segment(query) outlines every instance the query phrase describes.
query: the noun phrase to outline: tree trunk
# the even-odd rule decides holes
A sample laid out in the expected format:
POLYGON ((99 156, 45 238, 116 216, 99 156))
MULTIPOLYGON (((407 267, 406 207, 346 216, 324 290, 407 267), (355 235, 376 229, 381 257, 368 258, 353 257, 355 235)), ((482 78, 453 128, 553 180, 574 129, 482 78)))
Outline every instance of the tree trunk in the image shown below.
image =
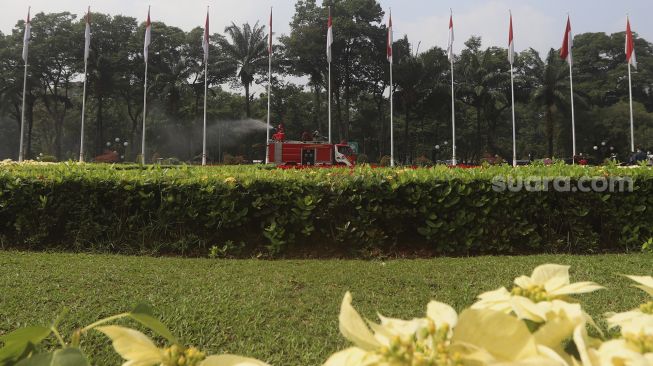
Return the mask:
POLYGON ((245 97, 246 113, 246 117, 249 118, 251 117, 250 100, 250 96, 249 91, 250 87, 249 83, 245 83, 244 85, 245 89, 245 97))
POLYGON ((548 157, 551 158, 553 157, 553 141, 554 137, 553 136, 554 124, 552 112, 550 107, 548 107, 545 113, 546 127, 547 145, 547 149, 548 157))
POLYGON ((480 160, 482 157, 482 138, 481 117, 481 109, 480 105, 476 105, 476 132, 477 136, 476 147, 475 152, 476 150, 476 159, 480 160))
POLYGON ((96 156, 102 155, 104 148, 103 122, 103 102, 104 100, 102 96, 97 96, 96 125, 96 131, 95 148, 96 156))
POLYGON ((56 148, 55 154, 58 161, 62 161, 62 150, 63 120, 63 116, 61 117, 57 116, 55 123, 55 150, 56 148))
POLYGON ((28 126, 27 127, 27 141, 26 158, 29 159, 33 158, 32 145, 32 135, 34 118, 33 117, 35 98, 29 94, 28 99, 26 114, 26 118, 28 126))
POLYGON ((407 164, 411 163, 410 162, 410 152, 409 131, 409 108, 408 103, 406 103, 405 108, 405 118, 404 139, 404 150, 405 152, 404 161, 407 164))

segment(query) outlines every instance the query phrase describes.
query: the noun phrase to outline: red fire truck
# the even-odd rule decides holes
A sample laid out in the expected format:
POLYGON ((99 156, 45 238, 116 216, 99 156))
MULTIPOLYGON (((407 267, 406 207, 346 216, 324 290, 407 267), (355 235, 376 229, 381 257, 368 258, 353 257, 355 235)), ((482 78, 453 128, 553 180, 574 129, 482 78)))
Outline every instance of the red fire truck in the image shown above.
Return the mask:
POLYGON ((287 141, 271 140, 268 144, 268 151, 270 163, 280 166, 346 166, 350 167, 355 165, 356 157, 351 147, 347 143, 335 144, 330 144, 326 142, 312 141, 287 141))

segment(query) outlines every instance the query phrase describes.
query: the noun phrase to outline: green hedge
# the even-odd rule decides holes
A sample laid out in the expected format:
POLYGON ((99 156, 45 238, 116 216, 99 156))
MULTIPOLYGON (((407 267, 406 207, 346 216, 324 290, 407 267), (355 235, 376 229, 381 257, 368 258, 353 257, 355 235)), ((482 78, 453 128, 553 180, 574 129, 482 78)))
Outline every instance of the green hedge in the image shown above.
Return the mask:
POLYGON ((216 246, 222 254, 253 255, 258 254, 293 257, 398 254, 441 254, 456 255, 567 252, 581 253, 638 250, 653 234, 653 173, 650 168, 625 169, 616 167, 593 168, 564 166, 512 168, 506 166, 471 169, 373 169, 364 167, 353 169, 282 170, 263 167, 153 167, 63 164, 0 164, 0 244, 4 247, 34 250, 56 249, 192 255, 207 255, 211 247, 216 246), (630 176, 634 181, 634 193, 494 192, 493 177, 508 176, 567 176, 575 180, 584 176, 630 176))

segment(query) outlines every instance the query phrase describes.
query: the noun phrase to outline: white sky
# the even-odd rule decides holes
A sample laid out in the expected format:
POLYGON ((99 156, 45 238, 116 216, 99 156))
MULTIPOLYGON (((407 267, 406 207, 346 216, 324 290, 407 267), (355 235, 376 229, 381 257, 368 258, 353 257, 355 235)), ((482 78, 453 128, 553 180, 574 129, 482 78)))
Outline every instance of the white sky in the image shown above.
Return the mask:
MULTIPOLYGON (((518 51, 532 47, 544 54, 550 47, 559 48, 562 40, 567 12, 571 12, 573 33, 598 32, 614 33, 624 30, 626 13, 630 13, 633 30, 646 39, 653 42, 653 22, 649 21, 653 13, 653 1, 648 0, 419 0, 380 0, 385 9, 392 7, 395 40, 406 34, 414 45, 421 41, 420 50, 425 50, 434 45, 447 48, 449 8, 453 8, 456 39, 456 52, 463 48, 463 42, 473 35, 482 36, 485 46, 492 45, 507 46, 508 10, 512 8, 516 47, 518 51)), ((232 21, 238 24, 258 21, 267 24, 270 6, 274 6, 275 34, 288 33, 289 23, 294 12, 295 0, 181 0, 2 0, 4 4, 0 13, 0 32, 9 33, 18 20, 25 17, 28 5, 32 5, 32 12, 52 12, 67 11, 82 15, 89 4, 94 12, 129 15, 144 20, 148 5, 152 5, 152 19, 187 30, 203 25, 207 5, 211 5, 211 16, 212 32, 221 31, 232 21)), ((334 24, 334 33, 337 38, 337 24, 334 24)))

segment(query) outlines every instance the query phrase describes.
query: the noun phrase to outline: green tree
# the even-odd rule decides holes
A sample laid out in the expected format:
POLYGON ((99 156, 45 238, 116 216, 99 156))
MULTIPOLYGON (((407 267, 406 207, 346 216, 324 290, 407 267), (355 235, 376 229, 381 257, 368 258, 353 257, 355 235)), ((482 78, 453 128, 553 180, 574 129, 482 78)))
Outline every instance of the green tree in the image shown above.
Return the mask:
POLYGON ((265 69, 267 62, 268 54, 267 47, 267 36, 265 33, 265 27, 256 22, 253 27, 247 22, 240 27, 233 23, 224 30, 229 40, 223 38, 219 39, 219 43, 228 61, 237 68, 237 78, 245 90, 245 106, 247 118, 251 117, 250 96, 250 87, 255 79, 255 75, 265 69))

